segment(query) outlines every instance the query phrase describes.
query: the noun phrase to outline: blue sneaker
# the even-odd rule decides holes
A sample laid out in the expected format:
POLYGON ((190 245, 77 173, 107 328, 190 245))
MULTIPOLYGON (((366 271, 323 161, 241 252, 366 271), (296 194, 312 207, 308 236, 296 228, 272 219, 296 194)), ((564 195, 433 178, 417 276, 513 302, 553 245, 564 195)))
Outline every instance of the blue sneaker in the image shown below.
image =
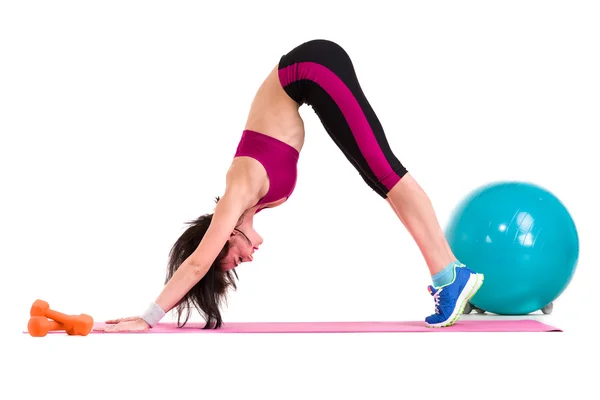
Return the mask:
POLYGON ((427 327, 435 328, 452 326, 459 318, 463 311, 466 304, 475 294, 479 289, 483 283, 484 275, 472 271, 463 265, 454 265, 454 278, 452 282, 446 285, 440 287, 428 286, 428 290, 435 300, 435 314, 428 316, 425 320, 427 327))

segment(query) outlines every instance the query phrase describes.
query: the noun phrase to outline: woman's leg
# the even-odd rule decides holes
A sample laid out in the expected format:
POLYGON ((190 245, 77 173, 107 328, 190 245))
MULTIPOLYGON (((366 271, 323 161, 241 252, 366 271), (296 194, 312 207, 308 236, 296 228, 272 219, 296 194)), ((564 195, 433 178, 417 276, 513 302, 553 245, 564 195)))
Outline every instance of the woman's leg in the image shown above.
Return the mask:
POLYGON ((414 239, 424 257, 429 270, 432 276, 440 272, 447 266, 458 260, 451 250, 440 225, 430 199, 415 179, 408 172, 387 194, 387 201, 395 212, 398 217, 414 239))
POLYGON ((432 275, 436 274, 456 259, 450 249, 435 214, 429 198, 393 153, 388 143, 384 130, 361 89, 350 58, 342 48, 334 43, 323 40, 315 40, 301 45, 283 57, 279 66, 280 79, 286 92, 299 103, 307 103, 312 106, 330 136, 358 171, 365 182, 377 193, 388 202, 393 210, 415 240, 422 253, 432 275))
POLYGON ((414 239, 423 255, 432 276, 434 287, 429 287, 436 300, 436 313, 426 320, 430 326, 445 326, 454 324, 465 304, 480 286, 480 276, 463 267, 453 254, 440 226, 429 198, 415 180, 392 152, 381 124, 362 91, 349 56, 338 44, 324 40, 314 40, 301 45, 282 57, 279 66, 279 76, 281 84, 290 97, 300 104, 309 104, 319 117, 325 129, 349 161, 357 170, 365 182, 388 203, 414 239))

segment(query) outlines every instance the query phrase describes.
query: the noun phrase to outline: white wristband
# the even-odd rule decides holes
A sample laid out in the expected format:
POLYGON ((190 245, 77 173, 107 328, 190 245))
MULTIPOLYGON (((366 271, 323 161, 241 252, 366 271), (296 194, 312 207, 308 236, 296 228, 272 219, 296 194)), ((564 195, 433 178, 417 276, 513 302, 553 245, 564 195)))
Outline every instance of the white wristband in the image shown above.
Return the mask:
POLYGON ((153 302, 152 302, 141 316, 142 319, 151 327, 155 326, 165 315, 165 313, 160 306, 153 302))

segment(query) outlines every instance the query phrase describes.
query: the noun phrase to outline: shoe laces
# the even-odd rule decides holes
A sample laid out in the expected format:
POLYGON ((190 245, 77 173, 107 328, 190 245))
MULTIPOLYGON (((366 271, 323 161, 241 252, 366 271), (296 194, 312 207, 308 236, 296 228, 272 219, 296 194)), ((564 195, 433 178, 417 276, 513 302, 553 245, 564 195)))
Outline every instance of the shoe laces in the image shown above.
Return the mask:
POLYGON ((439 314, 439 309, 440 297, 439 299, 440 294, 443 290, 443 288, 439 288, 433 295, 435 308, 435 313, 438 314, 439 314))

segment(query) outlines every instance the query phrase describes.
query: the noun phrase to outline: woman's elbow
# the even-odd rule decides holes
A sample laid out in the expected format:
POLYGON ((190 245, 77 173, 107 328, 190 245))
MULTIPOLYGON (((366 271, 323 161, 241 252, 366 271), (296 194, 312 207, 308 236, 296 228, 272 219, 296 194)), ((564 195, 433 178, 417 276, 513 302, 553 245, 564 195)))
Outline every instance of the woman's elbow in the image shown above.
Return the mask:
POLYGON ((207 272, 209 268, 201 263, 202 262, 197 262, 194 260, 189 260, 186 269, 187 274, 188 274, 196 280, 198 280, 202 279, 207 272))

